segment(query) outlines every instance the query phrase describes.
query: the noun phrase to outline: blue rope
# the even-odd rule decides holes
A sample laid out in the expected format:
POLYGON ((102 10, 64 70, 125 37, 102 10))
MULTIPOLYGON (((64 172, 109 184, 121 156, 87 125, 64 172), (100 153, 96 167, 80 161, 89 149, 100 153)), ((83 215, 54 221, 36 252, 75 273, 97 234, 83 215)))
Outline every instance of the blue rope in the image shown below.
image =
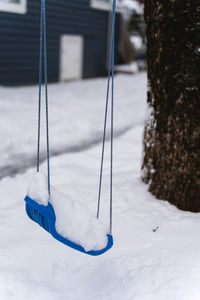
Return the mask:
POLYGON ((37 152, 37 172, 39 172, 40 168, 40 144, 41 120, 41 91, 42 73, 42 63, 43 39, 43 12, 42 14, 43 8, 43 1, 41 1, 41 8, 40 25, 40 48, 39 65, 39 92, 38 109, 38 135, 37 152))
POLYGON ((112 234, 112 214, 113 192, 113 135, 114 129, 113 125, 114 110, 114 49, 115 27, 116 5, 116 0, 113 0, 112 17, 112 29, 111 42, 109 59, 108 70, 107 90, 106 97, 105 116, 104 121, 103 140, 102 147, 101 164, 100 169, 99 190, 98 197, 97 214, 97 218, 99 218, 101 197, 103 169, 104 163, 105 143, 106 137, 107 123, 108 107, 109 97, 110 87, 111 69, 112 71, 112 75, 111 108, 111 149, 110 170, 110 234, 112 234))
POLYGON ((50 159, 49 140, 49 126, 48 107, 48 82, 47 63, 47 52, 46 33, 46 11, 45 0, 43 0, 43 5, 44 29, 44 67, 45 81, 45 85, 46 103, 46 138, 47 156, 47 164, 48 182, 48 189, 50 195, 50 159))
MULTIPOLYGON (((112 215, 113 197, 113 142, 114 124, 114 61, 115 59, 114 52, 115 47, 114 49, 115 42, 114 44, 115 30, 115 13, 114 16, 113 32, 112 43, 112 83, 111 102, 111 153, 110 168, 111 172, 110 170, 110 234, 112 234, 112 215)), ((117 7, 114 7, 114 12, 116 8, 117 7)))
MULTIPOLYGON (((107 124, 108 107, 110 87, 111 70, 112 72, 111 111, 111 149, 110 172, 110 234, 112 234, 112 205, 113 199, 112 195, 113 187, 113 132, 114 102, 114 45, 115 27, 116 5, 116 0, 113 0, 112 19, 112 31, 110 51, 109 60, 108 72, 107 89, 106 98, 105 117, 104 121, 103 142, 102 147, 101 166, 100 170, 99 191, 98 197, 97 218, 99 218, 102 184, 102 180, 104 160, 105 146, 106 134, 107 124)), ((47 61, 47 55, 46 32, 46 13, 45 0, 41 0, 41 10, 40 33, 40 52, 39 75, 39 92, 38 115, 38 135, 37 158, 37 170, 39 173, 40 157, 40 146, 41 108, 41 97, 42 75, 42 65, 43 37, 44 39, 44 67, 45 89, 46 111, 46 139, 47 149, 46 147, 47 155, 47 162, 48 184, 48 190, 50 195, 50 162, 49 139, 49 133, 48 100, 48 84, 47 61)))
POLYGON ((45 89, 45 93, 46 115, 46 141, 47 163, 48 185, 49 196, 50 194, 50 161, 49 140, 49 127, 48 106, 48 83, 47 62, 47 53, 46 32, 46 9, 45 0, 41 0, 41 11, 40 32, 40 52, 39 73, 39 93, 38 114, 38 136, 37 157, 37 172, 39 172, 40 158, 40 143, 41 121, 41 97, 42 75, 42 63, 43 41, 44 43, 44 69, 45 89))

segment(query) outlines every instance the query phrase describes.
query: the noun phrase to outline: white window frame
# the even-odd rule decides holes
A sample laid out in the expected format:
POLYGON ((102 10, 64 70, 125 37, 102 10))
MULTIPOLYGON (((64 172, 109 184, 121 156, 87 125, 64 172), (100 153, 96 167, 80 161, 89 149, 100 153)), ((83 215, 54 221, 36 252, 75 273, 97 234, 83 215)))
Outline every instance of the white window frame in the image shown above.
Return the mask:
POLYGON ((0 11, 10 12, 12 13, 25 14, 27 11, 27 0, 20 0, 20 1, 19 5, 18 3, 1 3, 0 1, 0 11))
MULTIPOLYGON (((108 10, 112 10, 112 2, 111 0, 108 2, 107 2, 103 0, 90 0, 90 6, 95 9, 108 10)), ((117 11, 121 10, 120 9, 120 6, 118 2, 117 4, 117 11)), ((121 1, 116 1, 119 2, 121 1)))
POLYGON ((91 7, 97 9, 109 10, 111 7, 111 2, 109 3, 110 2, 106 3, 105 1, 94 0, 90 0, 91 4, 91 7))

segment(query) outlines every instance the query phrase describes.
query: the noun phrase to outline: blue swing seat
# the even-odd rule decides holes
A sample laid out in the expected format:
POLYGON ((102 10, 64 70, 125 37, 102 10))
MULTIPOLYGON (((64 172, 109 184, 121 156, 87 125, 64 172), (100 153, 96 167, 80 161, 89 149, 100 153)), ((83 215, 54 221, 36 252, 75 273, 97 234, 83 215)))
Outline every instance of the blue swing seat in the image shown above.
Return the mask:
POLYGON ((56 217, 54 210, 51 204, 49 202, 47 207, 39 204, 28 196, 27 195, 25 199, 26 205, 26 212, 29 218, 40 225, 40 226, 52 235, 55 239, 64 244, 76 250, 88 255, 97 256, 102 254, 108 251, 113 245, 113 238, 112 236, 108 234, 107 236, 108 240, 107 245, 104 249, 99 250, 85 251, 83 247, 80 245, 67 239, 62 236, 57 232, 55 227, 56 217))

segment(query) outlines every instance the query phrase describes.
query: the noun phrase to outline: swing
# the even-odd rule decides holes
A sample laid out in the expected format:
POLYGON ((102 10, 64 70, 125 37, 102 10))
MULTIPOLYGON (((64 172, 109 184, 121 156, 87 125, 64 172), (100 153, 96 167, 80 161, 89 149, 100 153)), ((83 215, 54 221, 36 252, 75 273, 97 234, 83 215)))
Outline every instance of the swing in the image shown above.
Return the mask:
POLYGON ((25 198, 26 213, 30 219, 38 224, 60 242, 76 250, 89 255, 96 256, 103 254, 113 246, 112 227, 112 186, 113 164, 113 112, 114 90, 114 40, 116 5, 116 0, 113 0, 112 21, 112 31, 108 71, 107 90, 106 99, 105 114, 103 135, 100 174, 99 185, 97 209, 97 220, 99 219, 101 195, 104 158, 107 123, 108 107, 110 86, 111 72, 112 74, 111 105, 111 148, 110 171, 110 232, 106 234, 107 242, 105 246, 100 249, 87 250, 79 243, 70 238, 59 233, 56 227, 56 215, 54 207, 51 200, 50 168, 49 141, 48 101, 47 58, 46 31, 46 13, 45 0, 41 0, 41 9, 40 32, 40 52, 39 75, 39 93, 38 116, 38 135, 37 158, 37 174, 39 174, 40 168, 40 134, 41 112, 41 97, 42 75, 42 66, 43 50, 44 52, 44 68, 45 90, 46 118, 46 132, 47 172, 48 176, 47 180, 48 198, 46 205, 37 200, 37 196, 34 200, 29 194, 25 198))

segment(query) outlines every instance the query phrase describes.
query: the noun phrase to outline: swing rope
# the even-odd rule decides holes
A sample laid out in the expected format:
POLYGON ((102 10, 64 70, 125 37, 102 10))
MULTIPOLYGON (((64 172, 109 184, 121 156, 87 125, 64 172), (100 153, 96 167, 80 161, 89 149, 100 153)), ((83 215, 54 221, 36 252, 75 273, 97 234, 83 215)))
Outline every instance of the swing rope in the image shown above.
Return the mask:
POLYGON ((49 140, 49 126, 48 105, 48 83, 47 62, 47 53, 46 32, 46 9, 45 0, 41 0, 41 7, 40 28, 40 49, 39 70, 39 90, 38 111, 38 133, 37 154, 37 172, 39 172, 40 168, 40 144, 41 122, 41 101, 42 79, 42 75, 43 53, 44 55, 44 70, 45 90, 45 94, 46 116, 46 143, 47 163, 48 185, 48 191, 50 196, 50 161, 49 140), (43 46, 44 48, 44 54, 43 51, 43 46))
MULTIPOLYGON (((110 49, 109 57, 108 72, 107 86, 104 125, 103 133, 102 150, 100 170, 99 187, 98 199, 97 212, 97 218, 99 218, 100 210, 102 183, 103 172, 104 162, 105 146, 107 126, 108 110, 109 99, 110 91, 110 80, 112 86, 111 89, 111 136, 110 159, 110 234, 112 234, 112 214, 113 192, 113 153, 114 119, 114 48, 115 28, 116 6, 116 0, 113 0, 112 13, 112 29, 110 49), (112 75, 112 82, 111 80, 112 75)), ((50 161, 49 138, 49 127, 48 104, 48 84, 47 61, 47 54, 46 31, 46 9, 45 0, 41 0, 41 6, 40 29, 40 48, 39 71, 39 89, 38 112, 38 131, 37 154, 37 172, 41 171, 40 170, 40 150, 41 128, 41 117, 42 79, 42 65, 44 64, 45 95, 46 115, 46 146, 47 164, 48 186, 48 191, 50 196, 50 161), (44 63, 43 61, 43 54, 44 55, 44 63)))
POLYGON ((108 71, 107 90, 106 97, 105 114, 104 121, 103 138, 102 147, 101 162, 100 169, 99 190, 98 197, 97 214, 97 218, 99 218, 100 210, 101 197, 102 187, 102 183, 103 171, 104 163, 105 145, 106 137, 107 125, 108 109, 110 86, 111 73, 112 73, 112 77, 111 100, 111 134, 110 165, 110 233, 112 236, 112 215, 113 193, 113 148, 114 118, 114 48, 115 28, 116 6, 116 0, 113 0, 112 15, 112 26, 111 41, 109 58, 108 71))
POLYGON ((41 90, 42 72, 42 56, 43 38, 43 16, 42 11, 43 7, 43 3, 41 0, 41 8, 40 25, 40 49, 39 66, 39 92, 38 109, 38 131, 37 148, 37 172, 41 171, 40 170, 40 136, 41 118, 41 90))

